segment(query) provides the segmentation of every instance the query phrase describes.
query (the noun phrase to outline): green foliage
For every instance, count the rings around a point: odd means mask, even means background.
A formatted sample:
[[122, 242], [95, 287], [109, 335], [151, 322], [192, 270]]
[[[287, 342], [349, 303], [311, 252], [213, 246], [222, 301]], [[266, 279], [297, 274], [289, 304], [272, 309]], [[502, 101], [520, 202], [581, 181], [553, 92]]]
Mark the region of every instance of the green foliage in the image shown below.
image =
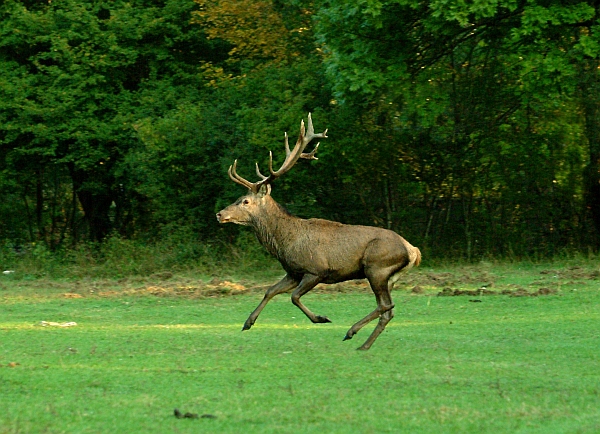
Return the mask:
[[[586, 38], [594, 33], [596, 11], [586, 2], [552, 6], [530, 2], [433, 2], [428, 5], [405, 1], [379, 2], [322, 2], [316, 17], [316, 33], [327, 51], [326, 61], [330, 79], [338, 95], [347, 105], [358, 103], [375, 122], [367, 125], [372, 138], [385, 137], [372, 151], [385, 151], [366, 164], [401, 184], [417, 180], [424, 199], [415, 205], [424, 211], [407, 217], [421, 224], [416, 242], [432, 255], [455, 253], [470, 258], [483, 252], [505, 255], [512, 244], [525, 252], [541, 251], [551, 254], [558, 245], [579, 245], [590, 236], [577, 222], [583, 216], [582, 174], [587, 158], [586, 139], [593, 147], [595, 139], [588, 128], [584, 131], [580, 100], [576, 98], [580, 78], [576, 67], [584, 47], [593, 47]], [[397, 196], [397, 184], [382, 182], [367, 197], [384, 190], [388, 226], [394, 227], [400, 220], [396, 212], [407, 207]], [[398, 161], [399, 173], [390, 172], [390, 156]], [[585, 55], [596, 57], [597, 53], [588, 50]], [[585, 119], [594, 126], [597, 119]], [[360, 103], [366, 95], [369, 104]], [[592, 152], [588, 159], [596, 161]]]
[[[198, 27], [190, 25], [185, 19], [193, 8], [193, 3], [172, 0], [163, 4], [150, 2], [113, 2], [108, 10], [101, 3], [68, 1], [51, 3], [31, 10], [19, 1], [4, 2], [1, 11], [0, 44], [1, 82], [11, 84], [1, 86], [0, 116], [3, 120], [0, 135], [6, 156], [7, 169], [27, 176], [31, 171], [67, 169], [72, 181], [70, 188], [78, 197], [91, 239], [100, 241], [113, 228], [125, 230], [130, 219], [127, 192], [120, 187], [126, 182], [116, 174], [124, 157], [139, 141], [133, 127], [135, 121], [152, 113], [155, 117], [174, 107], [179, 93], [184, 93], [190, 86], [198, 85], [197, 54], [202, 51], [210, 58], [211, 48]], [[64, 225], [70, 225], [71, 233], [77, 233], [75, 217], [68, 222], [68, 214], [78, 212], [74, 208], [63, 215]], [[38, 195], [38, 214], [44, 213], [44, 191]], [[110, 221], [110, 207], [115, 203], [117, 221]], [[38, 232], [44, 223], [38, 218]], [[27, 196], [27, 189], [19, 194]]]
[[213, 214], [242, 194], [240, 187], [227, 179], [226, 170], [237, 157], [240, 174], [253, 179], [255, 161], [265, 170], [270, 150], [277, 165], [283, 158], [283, 132], [296, 136], [300, 120], [312, 111], [317, 129], [329, 128], [329, 138], [320, 147], [318, 162], [301, 162], [272, 188], [274, 197], [296, 215], [391, 227], [422, 248], [426, 257], [458, 257], [471, 260], [489, 256], [553, 255], [565, 249], [596, 249], [600, 240], [600, 117], [597, 8], [589, 2], [552, 3], [505, 0], [415, 2], [411, 0], [322, 1], [207, 2], [186, 0], [115, 2], [73, 1], [42, 3], [11, 0], [0, 5], [0, 195], [0, 237], [14, 244], [43, 243], [53, 252], [87, 242], [103, 242], [115, 232], [126, 239], [157, 244], [185, 231], [193, 243], [235, 243], [240, 230], [217, 225]]
[[[144, 201], [138, 205], [150, 211], [147, 219], [136, 222], [136, 231], [153, 231], [155, 235], [167, 234], [179, 226], [183, 225], [207, 235], [215, 233], [215, 199], [222, 195], [224, 172], [220, 157], [226, 153], [226, 133], [231, 127], [215, 107], [201, 101], [196, 103], [184, 103], [165, 114], [164, 118], [157, 120], [147, 118], [136, 126], [142, 140], [139, 144], [127, 157], [122, 172], [130, 181], [126, 188]], [[160, 228], [151, 229], [151, 225], [160, 223]], [[137, 213], [140, 219], [144, 217], [142, 213]]]
[[194, 272], [213, 277], [223, 277], [223, 273], [228, 274], [241, 270], [256, 274], [259, 269], [267, 273], [281, 273], [278, 263], [267, 255], [253, 237], [242, 237], [234, 244], [198, 241], [189, 227], [183, 227], [157, 242], [153, 242], [127, 239], [114, 234], [101, 243], [80, 243], [74, 248], [50, 251], [45, 243], [37, 243], [21, 246], [16, 251], [14, 245], [7, 244], [0, 248], [0, 272], [8, 271], [4, 278], [13, 281], [37, 281], [41, 279], [63, 279], [72, 280], [101, 278], [108, 279], [148, 276], [164, 272], [184, 274]]

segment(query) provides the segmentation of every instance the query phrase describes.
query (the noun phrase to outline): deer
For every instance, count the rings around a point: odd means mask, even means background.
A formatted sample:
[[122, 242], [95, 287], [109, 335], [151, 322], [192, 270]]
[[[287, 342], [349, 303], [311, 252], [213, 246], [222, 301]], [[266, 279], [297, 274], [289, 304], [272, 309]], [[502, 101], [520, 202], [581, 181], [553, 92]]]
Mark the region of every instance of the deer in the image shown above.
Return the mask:
[[391, 290], [402, 274], [421, 262], [421, 252], [394, 231], [377, 227], [345, 224], [317, 218], [303, 219], [292, 215], [272, 198], [271, 193], [273, 181], [285, 174], [301, 159], [316, 160], [315, 154], [320, 143], [316, 144], [311, 152], [304, 152], [308, 144], [314, 139], [327, 137], [327, 130], [316, 135], [309, 112], [307, 129], [301, 120], [300, 133], [294, 148], [290, 150], [287, 133], [285, 133], [285, 160], [278, 170], [273, 170], [273, 152], [269, 153], [269, 175], [263, 175], [256, 162], [256, 174], [259, 180], [252, 183], [237, 174], [237, 159], [229, 166], [228, 173], [230, 179], [248, 189], [248, 193], [216, 214], [219, 224], [232, 223], [250, 227], [263, 247], [279, 261], [286, 273], [281, 280], [268, 288], [261, 302], [244, 323], [242, 331], [250, 330], [269, 301], [278, 294], [292, 291], [291, 300], [313, 323], [331, 323], [327, 316], [316, 315], [302, 303], [301, 298], [319, 284], [330, 284], [366, 278], [375, 296], [377, 308], [350, 327], [343, 340], [350, 340], [366, 325], [379, 317], [378, 323], [368, 338], [357, 350], [368, 350], [394, 316], [394, 304], [391, 297]]

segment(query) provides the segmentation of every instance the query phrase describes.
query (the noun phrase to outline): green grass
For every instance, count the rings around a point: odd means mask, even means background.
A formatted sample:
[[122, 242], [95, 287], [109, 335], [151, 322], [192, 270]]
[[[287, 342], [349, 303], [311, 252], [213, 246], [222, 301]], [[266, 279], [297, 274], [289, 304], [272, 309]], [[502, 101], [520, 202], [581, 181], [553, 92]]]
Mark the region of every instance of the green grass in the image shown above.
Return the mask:
[[[215, 281], [209, 283], [178, 274], [161, 280], [145, 277], [116, 280], [25, 280], [3, 275], [0, 308], [0, 433], [195, 433], [199, 432], [302, 433], [593, 433], [600, 432], [600, 279], [597, 264], [590, 262], [539, 265], [531, 264], [460, 266], [412, 271], [394, 294], [396, 317], [368, 352], [354, 351], [367, 337], [373, 326], [363, 329], [352, 341], [341, 341], [348, 327], [374, 308], [374, 298], [363, 286], [341, 285], [332, 292], [319, 290], [304, 297], [313, 312], [331, 317], [333, 324], [312, 325], [284, 294], [271, 302], [250, 331], [240, 332], [244, 320], [262, 298], [261, 290], [214, 291], [228, 285]], [[533, 293], [541, 287], [553, 290], [546, 296], [476, 295], [437, 297], [442, 288], [474, 290], [484, 285], [496, 291]], [[176, 419], [172, 409], [213, 416], [217, 418]], [[78, 322], [71, 328], [42, 327], [39, 321]], [[409, 292], [418, 285], [420, 294]]]

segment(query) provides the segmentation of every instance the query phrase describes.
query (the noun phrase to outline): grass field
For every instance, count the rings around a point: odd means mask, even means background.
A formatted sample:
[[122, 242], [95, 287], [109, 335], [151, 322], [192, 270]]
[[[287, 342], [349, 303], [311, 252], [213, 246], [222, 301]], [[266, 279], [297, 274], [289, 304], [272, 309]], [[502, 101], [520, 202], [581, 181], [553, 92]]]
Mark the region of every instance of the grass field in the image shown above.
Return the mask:
[[[374, 298], [364, 285], [353, 283], [315, 290], [304, 299], [313, 312], [330, 317], [334, 323], [312, 325], [284, 294], [268, 305], [251, 331], [241, 332], [242, 323], [262, 298], [263, 279], [223, 280], [199, 276], [164, 273], [146, 277], [70, 280], [20, 279], [16, 275], [0, 276], [0, 433], [183, 433], [214, 432], [243, 433], [600, 433], [600, 267], [590, 261], [545, 264], [483, 264], [468, 267], [422, 268], [410, 273], [394, 293], [396, 316], [369, 352], [354, 351], [368, 336], [374, 323], [350, 341], [341, 341], [348, 327], [374, 308]], [[42, 326], [40, 321], [77, 322], [73, 327]], [[197, 414], [199, 418], [175, 418], [173, 409]]]

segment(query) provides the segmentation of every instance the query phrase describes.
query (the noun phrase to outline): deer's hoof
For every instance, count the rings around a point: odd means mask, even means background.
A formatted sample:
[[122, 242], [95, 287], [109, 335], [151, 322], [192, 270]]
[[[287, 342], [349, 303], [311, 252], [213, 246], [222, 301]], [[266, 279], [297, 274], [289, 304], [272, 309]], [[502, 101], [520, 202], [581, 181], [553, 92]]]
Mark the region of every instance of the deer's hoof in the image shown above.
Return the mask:
[[353, 338], [356, 333], [356, 332], [351, 329], [346, 332], [346, 336], [344, 336], [344, 340], [347, 341], [348, 341]]
[[242, 329], [242, 331], [244, 331], [249, 330], [252, 326], [254, 324], [245, 323]]
[[364, 343], [363, 344], [361, 347], [357, 348], [357, 351], [364, 351], [369, 350], [372, 344], [372, 341], [370, 344], [368, 341]]
[[328, 318], [323, 316], [316, 316], [316, 323], [329, 323], [333, 322]]

